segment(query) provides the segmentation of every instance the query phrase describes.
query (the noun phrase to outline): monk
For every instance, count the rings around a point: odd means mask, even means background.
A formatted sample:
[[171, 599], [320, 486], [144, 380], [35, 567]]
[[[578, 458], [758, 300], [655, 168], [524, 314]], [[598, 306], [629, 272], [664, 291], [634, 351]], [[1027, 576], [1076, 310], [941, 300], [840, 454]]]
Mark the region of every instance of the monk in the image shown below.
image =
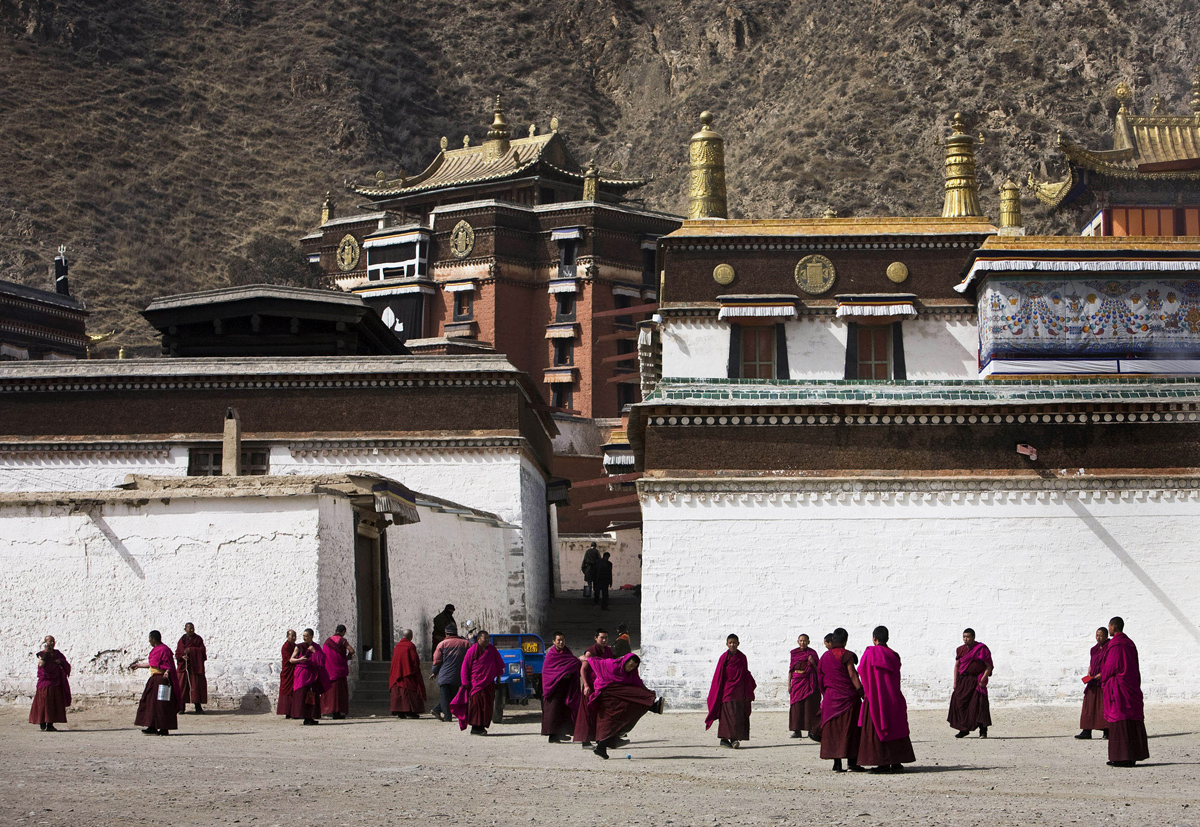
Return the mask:
[[581, 662], [566, 645], [564, 635], [557, 631], [553, 636], [553, 645], [546, 650], [542, 670], [542, 721], [541, 734], [547, 736], [549, 743], [562, 743], [571, 741], [581, 700], [580, 681]]
[[321, 647], [314, 640], [314, 629], [304, 629], [302, 642], [296, 644], [289, 660], [294, 671], [291, 714], [292, 718], [302, 719], [304, 725], [318, 725], [322, 712], [321, 696], [331, 688], [324, 662], [324, 654]]
[[718, 734], [721, 746], [735, 749], [739, 748], [741, 741], [749, 739], [749, 729], [751, 710], [756, 682], [749, 670], [747, 657], [738, 650], [740, 642], [737, 634], [728, 634], [726, 641], [727, 650], [720, 657], [711, 683], [707, 703], [706, 729], [710, 728], [714, 721], [719, 721]]
[[619, 658], [632, 652], [631, 640], [628, 631], [628, 627], [626, 623], [617, 624], [617, 636], [613, 644], [614, 657]]
[[847, 759], [849, 770], [857, 772], [866, 771], [857, 761], [857, 752], [860, 736], [858, 724], [860, 708], [861, 681], [855, 667], [858, 662], [857, 654], [847, 649], [848, 632], [840, 627], [833, 632], [830, 640], [831, 648], [822, 655], [819, 663], [820, 681], [823, 691], [821, 710], [821, 741], [820, 758], [833, 760], [833, 772], [844, 772], [841, 759]]
[[66, 723], [66, 711], [71, 702], [71, 695], [68, 677], [71, 671], [71, 666], [63, 654], [56, 649], [56, 640], [48, 634], [43, 641], [42, 647], [36, 655], [38, 663], [37, 681], [35, 693], [29, 716], [29, 723], [38, 723], [42, 731], [56, 732], [55, 723]]
[[807, 731], [811, 739], [819, 742], [821, 738], [821, 690], [819, 666], [820, 659], [816, 652], [809, 648], [809, 636], [801, 633], [797, 640], [797, 647], [790, 651], [789, 684], [790, 708], [789, 713], [789, 728], [792, 738], [801, 738], [803, 732]]
[[141, 697], [135, 719], [135, 724], [142, 727], [142, 734], [165, 736], [178, 727], [178, 713], [183, 707], [174, 655], [170, 647], [162, 643], [161, 634], [157, 629], [149, 632], [149, 642], [152, 648], [146, 661], [133, 664], [132, 669], [146, 668], [151, 671]]
[[[596, 709], [592, 704], [584, 703], [580, 708], [576, 720], [574, 735], [574, 741], [580, 743], [583, 749], [592, 749], [596, 726]], [[595, 634], [594, 645], [585, 650], [583, 657], [588, 657], [606, 659], [614, 659], [613, 649], [608, 645], [608, 632], [602, 628], [598, 628]], [[581, 674], [581, 690], [585, 688]]]
[[978, 727], [981, 738], [988, 738], [988, 728], [991, 724], [990, 707], [987, 691], [988, 682], [993, 670], [992, 657], [988, 646], [976, 640], [974, 629], [968, 628], [963, 631], [963, 645], [956, 649], [953, 690], [949, 708], [948, 721], [953, 728], [957, 730], [956, 738], [963, 738]]
[[194, 624], [189, 622], [184, 625], [184, 633], [177, 643], [175, 654], [180, 682], [181, 706], [191, 702], [194, 706], [194, 714], [204, 714], [203, 705], [208, 702], [207, 689], [207, 682], [205, 674], [206, 648], [203, 638], [196, 634]]
[[286, 639], [281, 649], [282, 664], [281, 662], [280, 680], [276, 714], [282, 715], [287, 719], [291, 719], [292, 699], [294, 672], [294, 664], [290, 661], [296, 646], [297, 634], [294, 630], [289, 629], [286, 634]]
[[1099, 627], [1095, 632], [1096, 645], [1091, 648], [1089, 665], [1087, 673], [1082, 680], [1085, 687], [1080, 723], [1081, 731], [1074, 738], [1083, 740], [1092, 739], [1092, 730], [1101, 730], [1104, 738], [1108, 739], [1108, 724], [1104, 717], [1104, 710], [1101, 674], [1106, 650], [1109, 639], [1109, 633], [1107, 627]]
[[657, 698], [643, 683], [637, 671], [641, 661], [637, 655], [630, 654], [618, 659], [599, 658], [584, 654], [581, 673], [588, 704], [595, 707], [597, 720], [595, 754], [608, 760], [607, 748], [618, 744], [623, 733], [628, 733], [646, 712], [663, 713], [663, 698]]
[[859, 717], [860, 737], [857, 755], [858, 764], [871, 766], [872, 773], [898, 773], [904, 771], [903, 764], [915, 762], [915, 758], [910, 738], [906, 701], [901, 690], [901, 658], [888, 646], [889, 632], [886, 626], [877, 626], [872, 634], [874, 645], [864, 651], [858, 670], [863, 690], [863, 701]]
[[389, 676], [390, 698], [390, 712], [397, 717], [419, 718], [424, 709], [426, 698], [425, 682], [420, 667], [420, 658], [413, 640], [413, 631], [406, 628], [394, 649]]
[[1101, 674], [1103, 692], [1104, 716], [1109, 728], [1108, 765], [1115, 767], [1134, 767], [1137, 761], [1149, 759], [1148, 741], [1144, 721], [1144, 710], [1138, 654], [1135, 644], [1124, 632], [1124, 621], [1120, 616], [1111, 618], [1108, 628], [1112, 636], [1106, 647]]
[[354, 657], [355, 651], [351, 644], [344, 637], [346, 630], [345, 625], [337, 625], [335, 633], [324, 642], [323, 663], [331, 688], [321, 696], [322, 712], [335, 720], [341, 720], [348, 716], [349, 708], [348, 676], [349, 672], [348, 662]]
[[497, 649], [490, 644], [489, 632], [481, 630], [476, 636], [474, 645], [469, 648], [463, 660], [461, 675], [462, 684], [451, 705], [451, 712], [459, 721], [460, 731], [470, 725], [472, 735], [486, 735], [491, 722], [495, 704], [496, 680], [503, 675], [505, 668], [503, 660]]

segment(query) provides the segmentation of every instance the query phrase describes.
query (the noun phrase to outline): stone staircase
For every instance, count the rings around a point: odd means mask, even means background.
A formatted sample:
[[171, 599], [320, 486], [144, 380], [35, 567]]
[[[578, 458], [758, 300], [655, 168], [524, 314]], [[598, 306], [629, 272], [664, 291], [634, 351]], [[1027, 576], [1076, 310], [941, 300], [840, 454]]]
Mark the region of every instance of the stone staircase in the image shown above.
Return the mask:
[[575, 653], [580, 654], [594, 643], [595, 628], [602, 627], [609, 631], [610, 641], [615, 640], [617, 624], [624, 623], [628, 625], [632, 645], [635, 652], [640, 646], [640, 596], [634, 591], [610, 591], [609, 611], [602, 611], [591, 603], [591, 598], [584, 598], [581, 590], [558, 592], [549, 607], [547, 627], [541, 631], [547, 645], [551, 644], [551, 635], [558, 630], [566, 636], [567, 644]]
[[356, 717], [364, 717], [372, 715], [385, 716], [390, 715], [390, 694], [388, 681], [390, 661], [360, 661], [358, 681], [352, 694], [350, 706], [351, 714]]

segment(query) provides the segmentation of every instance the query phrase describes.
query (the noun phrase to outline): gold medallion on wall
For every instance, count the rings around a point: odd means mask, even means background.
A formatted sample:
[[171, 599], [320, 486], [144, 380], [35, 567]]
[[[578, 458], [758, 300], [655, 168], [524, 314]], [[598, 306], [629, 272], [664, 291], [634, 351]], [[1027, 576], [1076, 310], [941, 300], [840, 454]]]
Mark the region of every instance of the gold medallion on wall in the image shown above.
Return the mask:
[[475, 238], [474, 230], [466, 220], [460, 220], [452, 230], [450, 238], [450, 246], [452, 254], [457, 258], [464, 258], [470, 255], [474, 248]]
[[727, 286], [733, 282], [736, 276], [734, 268], [730, 264], [723, 263], [716, 266], [713, 271], [713, 277], [716, 283], [723, 286]]
[[336, 253], [336, 257], [339, 268], [342, 272], [348, 272], [354, 270], [358, 264], [360, 257], [360, 246], [356, 239], [353, 235], [347, 234], [340, 241]]
[[901, 262], [897, 261], [892, 263], [887, 267], [886, 274], [889, 280], [898, 284], [903, 282], [909, 277], [909, 271], [906, 265]]
[[813, 295], [825, 293], [833, 286], [836, 276], [836, 272], [832, 261], [823, 255], [814, 254], [806, 256], [800, 260], [795, 269], [795, 280], [798, 287], [805, 292]]

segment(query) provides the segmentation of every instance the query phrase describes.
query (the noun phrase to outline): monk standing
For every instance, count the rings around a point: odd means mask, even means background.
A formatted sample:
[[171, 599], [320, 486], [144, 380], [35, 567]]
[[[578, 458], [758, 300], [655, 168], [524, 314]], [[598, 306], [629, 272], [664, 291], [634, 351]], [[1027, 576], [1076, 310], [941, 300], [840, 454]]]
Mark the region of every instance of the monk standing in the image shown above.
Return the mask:
[[459, 720], [460, 730], [470, 725], [472, 735], [487, 735], [487, 730], [491, 723], [494, 710], [497, 679], [503, 675], [505, 668], [503, 660], [497, 649], [491, 643], [488, 631], [480, 631], [476, 636], [474, 645], [469, 648], [462, 664], [461, 675], [462, 686], [451, 704], [451, 713]]
[[183, 706], [174, 655], [170, 647], [162, 643], [161, 634], [157, 629], [149, 632], [149, 642], [152, 648], [146, 661], [133, 664], [133, 669], [146, 668], [151, 671], [141, 697], [134, 723], [142, 728], [143, 734], [165, 736], [178, 727], [178, 713]]
[[896, 773], [904, 771], [903, 764], [915, 762], [915, 758], [910, 738], [906, 701], [901, 690], [901, 658], [888, 647], [889, 631], [885, 626], [877, 626], [873, 632], [873, 645], [865, 650], [858, 668], [864, 696], [859, 718], [860, 734], [857, 759], [861, 765], [870, 765], [875, 773]]
[[547, 736], [549, 743], [561, 743], [569, 741], [574, 731], [581, 700], [580, 681], [581, 662], [566, 645], [564, 636], [561, 632], [553, 634], [553, 645], [546, 650], [542, 670], [542, 723], [541, 734]]
[[207, 682], [205, 674], [206, 648], [203, 638], [196, 634], [194, 624], [188, 621], [184, 628], [184, 633], [177, 643], [175, 654], [180, 679], [181, 711], [189, 703], [193, 703], [195, 714], [204, 714], [203, 705], [208, 703]]
[[322, 696], [322, 713], [328, 715], [335, 720], [342, 720], [348, 715], [349, 709], [348, 677], [349, 671], [348, 663], [355, 654], [355, 650], [345, 638], [346, 626], [338, 625], [335, 630], [335, 634], [329, 637], [324, 644], [323, 660], [330, 687]]
[[36, 689], [29, 716], [29, 723], [38, 723], [41, 730], [56, 732], [55, 723], [66, 723], [66, 711], [71, 702], [71, 696], [68, 678], [72, 669], [64, 655], [55, 648], [56, 642], [54, 638], [48, 635], [43, 640], [42, 648], [37, 654], [38, 668]]
[[[596, 735], [596, 708], [591, 703], [583, 703], [580, 708], [577, 716], [574, 737], [574, 741], [580, 743], [583, 749], [591, 749]], [[583, 657], [605, 659], [614, 659], [613, 649], [608, 645], [608, 633], [604, 628], [596, 629], [594, 645], [585, 650]], [[581, 690], [587, 688], [581, 673]]]
[[294, 666], [291, 661], [292, 654], [296, 647], [297, 633], [289, 629], [286, 634], [286, 639], [281, 649], [282, 664], [281, 662], [280, 680], [276, 714], [282, 715], [287, 719], [291, 718], [291, 710], [294, 674]]
[[1133, 767], [1137, 761], [1149, 759], [1147, 734], [1144, 723], [1144, 708], [1137, 648], [1131, 639], [1124, 634], [1124, 621], [1120, 616], [1111, 618], [1108, 629], [1112, 636], [1106, 647], [1101, 675], [1103, 687], [1104, 715], [1109, 727], [1108, 765], [1115, 767]]
[[988, 738], [988, 728], [991, 724], [988, 690], [988, 682], [993, 670], [992, 657], [988, 646], [976, 640], [974, 629], [966, 628], [963, 634], [963, 645], [956, 649], [953, 691], [948, 714], [948, 723], [957, 731], [956, 738], [963, 738], [978, 727], [981, 738]]
[[406, 628], [394, 649], [389, 676], [390, 698], [390, 712], [397, 717], [419, 718], [424, 709], [426, 698], [424, 679], [420, 667], [419, 655], [413, 640], [413, 631]]
[[302, 719], [304, 725], [318, 725], [322, 710], [321, 696], [331, 687], [324, 664], [324, 656], [321, 648], [314, 640], [314, 629], [304, 629], [302, 641], [295, 646], [290, 659], [294, 671], [291, 718]]
[[618, 659], [595, 658], [585, 654], [581, 673], [588, 704], [596, 708], [597, 727], [596, 732], [597, 742], [593, 752], [606, 760], [608, 756], [607, 749], [617, 744], [622, 734], [630, 731], [646, 712], [661, 714], [663, 710], [663, 698], [657, 698], [643, 683], [637, 671], [641, 661], [637, 655], [630, 654]]
[[790, 700], [789, 723], [792, 738], [800, 738], [806, 730], [813, 741], [820, 741], [821, 723], [821, 687], [819, 677], [819, 657], [815, 651], [809, 648], [809, 637], [805, 634], [800, 634], [797, 640], [797, 648], [791, 650], [789, 673], [789, 696]]
[[860, 707], [861, 682], [855, 667], [858, 662], [857, 655], [847, 649], [848, 633], [844, 628], [838, 628], [831, 634], [831, 647], [821, 658], [819, 664], [820, 680], [823, 691], [821, 710], [821, 743], [820, 758], [833, 760], [833, 772], [843, 772], [842, 759], [847, 759], [849, 770], [859, 772], [866, 770], [857, 763], [857, 753], [860, 736], [858, 724]]
[[1088, 672], [1083, 679], [1085, 689], [1080, 722], [1081, 732], [1074, 737], [1078, 739], [1091, 739], [1094, 728], [1102, 731], [1104, 739], [1108, 739], [1108, 724], [1104, 716], [1104, 709], [1101, 673], [1109, 637], [1108, 629], [1100, 626], [1095, 633], [1096, 645], [1091, 648]]
[[749, 739], [749, 729], [751, 710], [756, 682], [749, 670], [747, 657], [738, 650], [740, 642], [737, 634], [729, 634], [726, 640], [727, 651], [720, 656], [711, 684], [707, 701], [709, 710], [706, 719], [706, 729], [710, 728], [714, 721], [719, 721], [718, 734], [721, 746], [737, 749], [741, 741]]

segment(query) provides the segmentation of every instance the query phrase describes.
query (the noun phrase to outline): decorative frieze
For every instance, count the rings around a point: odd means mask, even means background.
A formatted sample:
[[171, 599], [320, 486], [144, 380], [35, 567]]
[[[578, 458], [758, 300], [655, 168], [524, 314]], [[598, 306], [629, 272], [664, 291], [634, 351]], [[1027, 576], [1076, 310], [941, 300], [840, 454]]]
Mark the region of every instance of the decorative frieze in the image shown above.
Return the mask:
[[1144, 412], [1101, 411], [1066, 413], [961, 413], [929, 414], [925, 413], [865, 414], [814, 413], [806, 414], [765, 414], [748, 411], [731, 411], [720, 414], [678, 415], [657, 415], [648, 417], [648, 424], [655, 426], [721, 426], [750, 427], [774, 426], [898, 425], [1051, 424], [1167, 423], [1200, 421], [1200, 414], [1194, 405], [1185, 405], [1185, 410]]

